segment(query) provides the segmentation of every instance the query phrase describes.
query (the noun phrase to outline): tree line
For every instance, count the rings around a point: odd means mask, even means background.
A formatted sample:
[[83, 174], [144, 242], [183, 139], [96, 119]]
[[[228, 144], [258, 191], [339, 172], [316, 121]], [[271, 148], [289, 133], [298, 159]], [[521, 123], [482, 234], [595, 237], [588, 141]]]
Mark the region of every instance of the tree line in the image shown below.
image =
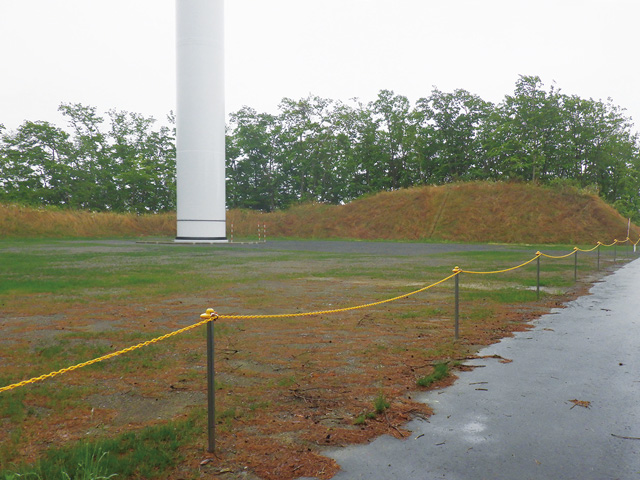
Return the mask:
[[154, 119], [139, 114], [112, 110], [108, 112], [108, 122], [98, 113], [96, 108], [77, 104], [61, 104], [59, 109], [68, 122], [70, 132], [44, 121], [26, 121], [14, 132], [7, 132], [0, 126], [0, 201], [21, 203], [34, 206], [49, 205], [88, 210], [145, 213], [175, 210], [175, 168], [176, 158], [174, 129], [164, 126], [154, 130]]
[[261, 113], [246, 107], [230, 116], [227, 148], [228, 200], [230, 206], [252, 208], [268, 211], [302, 201], [343, 203], [369, 193], [425, 184], [438, 184], [470, 180], [513, 180], [546, 183], [560, 179], [580, 187], [593, 187], [606, 199], [629, 213], [637, 213], [640, 172], [638, 135], [632, 132], [633, 125], [622, 109], [612, 103], [566, 95], [554, 87], [546, 89], [539, 77], [520, 76], [513, 93], [495, 105], [461, 88], [449, 93], [434, 88], [430, 95], [412, 105], [406, 97], [383, 89], [374, 101], [364, 104], [357, 101], [347, 104], [312, 96], [299, 100], [283, 99], [277, 115]]
[[[375, 100], [365, 103], [355, 99], [348, 103], [312, 96], [298, 100], [283, 98], [276, 114], [260, 113], [247, 106], [229, 115], [226, 147], [227, 207], [270, 211], [301, 202], [346, 203], [365, 194], [414, 186], [472, 180], [510, 180], [546, 183], [559, 181], [592, 188], [626, 215], [639, 219], [640, 163], [639, 142], [630, 119], [613, 101], [589, 100], [563, 93], [554, 86], [547, 88], [537, 76], [520, 76], [513, 92], [496, 105], [460, 88], [449, 93], [434, 88], [429, 95], [413, 104], [404, 96], [382, 89]], [[0, 147], [0, 200], [104, 210], [145, 212], [175, 209], [175, 130], [166, 126], [153, 131], [153, 119], [136, 114], [109, 111], [110, 130], [102, 132], [104, 121], [92, 107], [63, 104], [60, 108], [69, 121], [71, 134], [45, 122], [26, 122], [14, 132], [3, 132]]]

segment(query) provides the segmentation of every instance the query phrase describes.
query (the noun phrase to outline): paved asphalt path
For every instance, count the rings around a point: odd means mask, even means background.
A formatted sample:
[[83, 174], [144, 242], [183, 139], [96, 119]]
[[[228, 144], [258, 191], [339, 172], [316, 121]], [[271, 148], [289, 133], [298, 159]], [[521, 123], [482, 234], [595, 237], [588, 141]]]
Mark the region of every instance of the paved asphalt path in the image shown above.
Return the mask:
[[[478, 359], [467, 363], [479, 366], [470, 372], [461, 372], [455, 384], [443, 390], [428, 392], [421, 397], [434, 408], [435, 414], [427, 421], [415, 420], [408, 425], [413, 434], [403, 441], [385, 435], [367, 445], [333, 450], [328, 453], [342, 466], [334, 480], [378, 479], [419, 480], [443, 479], [450, 480], [564, 480], [632, 480], [640, 477], [640, 262], [634, 260], [592, 287], [591, 293], [567, 304], [565, 308], [557, 309], [535, 321], [535, 328], [482, 350], [479, 355], [497, 355], [514, 361], [502, 364], [498, 359]], [[588, 406], [575, 405], [570, 400], [577, 400]]]

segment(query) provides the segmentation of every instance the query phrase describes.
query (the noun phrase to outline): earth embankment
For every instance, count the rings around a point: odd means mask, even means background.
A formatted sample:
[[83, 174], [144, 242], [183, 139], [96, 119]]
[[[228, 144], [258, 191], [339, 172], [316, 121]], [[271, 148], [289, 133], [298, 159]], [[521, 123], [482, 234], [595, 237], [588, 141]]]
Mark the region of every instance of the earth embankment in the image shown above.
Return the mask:
[[[436, 186], [423, 186], [366, 196], [344, 205], [334, 205], [313, 203], [297, 205], [285, 210], [267, 213], [234, 209], [227, 211], [227, 237], [237, 240], [263, 238], [333, 239], [478, 242], [565, 244], [591, 244], [598, 241], [610, 242], [627, 238], [628, 220], [595, 194], [567, 187], [545, 187], [532, 184], [473, 182]], [[176, 213], [142, 215], [27, 207], [0, 204], [0, 238], [51, 238], [176, 237]], [[640, 235], [640, 228], [632, 224], [628, 235], [635, 240]]]
[[[370, 240], [394, 240], [523, 243], [592, 243], [627, 238], [628, 221], [596, 195], [569, 188], [555, 189], [528, 184], [475, 182], [442, 186], [419, 187], [382, 193], [359, 199], [345, 205], [308, 204], [266, 214], [249, 211], [229, 211], [227, 223], [233, 223], [237, 234], [256, 232], [256, 224], [266, 223], [268, 237], [290, 237], [324, 239], [336, 238]], [[635, 225], [631, 225], [630, 237], [638, 237], [640, 230]]]

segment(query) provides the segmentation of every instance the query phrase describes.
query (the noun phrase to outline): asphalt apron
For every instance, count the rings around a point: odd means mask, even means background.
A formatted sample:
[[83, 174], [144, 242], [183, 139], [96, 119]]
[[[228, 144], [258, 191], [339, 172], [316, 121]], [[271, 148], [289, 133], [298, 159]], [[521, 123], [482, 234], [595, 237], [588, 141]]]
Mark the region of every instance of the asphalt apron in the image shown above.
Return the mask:
[[428, 392], [420, 398], [433, 407], [435, 413], [428, 421], [414, 420], [408, 425], [413, 434], [404, 440], [383, 436], [368, 444], [332, 450], [328, 454], [342, 466], [335, 479], [398, 480], [500, 480], [580, 479], [587, 480], [640, 479], [640, 261], [634, 261], [621, 268], [592, 287], [589, 294], [575, 300], [535, 321], [533, 330], [521, 332], [481, 351], [480, 356], [498, 355], [513, 362], [501, 363], [499, 359], [478, 359], [467, 362], [479, 368], [460, 373], [455, 385], [442, 390]]

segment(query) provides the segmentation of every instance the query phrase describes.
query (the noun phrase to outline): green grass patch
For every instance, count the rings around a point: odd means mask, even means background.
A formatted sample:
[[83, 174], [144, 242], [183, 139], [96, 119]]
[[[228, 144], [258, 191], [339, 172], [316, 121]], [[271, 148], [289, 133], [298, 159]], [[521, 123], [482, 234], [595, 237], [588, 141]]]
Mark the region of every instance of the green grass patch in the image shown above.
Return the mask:
[[385, 398], [384, 394], [380, 393], [377, 397], [373, 399], [373, 412], [364, 412], [359, 415], [353, 419], [353, 425], [365, 425], [367, 422], [367, 420], [372, 420], [378, 416], [382, 414], [390, 407], [391, 407], [391, 403]]
[[465, 320], [478, 321], [493, 317], [495, 313], [493, 309], [488, 307], [473, 307], [465, 312], [464, 316]]
[[252, 412], [254, 412], [260, 410], [266, 409], [271, 406], [271, 402], [265, 401], [260, 401], [256, 399], [251, 399], [248, 405], [248, 409]]
[[190, 441], [202, 431], [194, 419], [189, 419], [146, 428], [139, 431], [126, 433], [112, 439], [101, 439], [89, 442], [79, 442], [73, 445], [60, 448], [50, 448], [36, 465], [23, 465], [16, 468], [4, 468], [0, 473], [0, 479], [28, 478], [52, 480], [89, 479], [107, 478], [113, 474], [117, 478], [153, 478], [164, 476], [167, 469], [177, 465], [182, 459], [178, 449]]
[[45, 383], [36, 384], [29, 390], [28, 400], [38, 398], [41, 403], [44, 399], [43, 406], [56, 411], [60, 411], [66, 408], [72, 408], [82, 404], [82, 399], [87, 392], [91, 390], [89, 386], [81, 386], [83, 387], [67, 385], [63, 383], [59, 384]]
[[430, 387], [434, 383], [445, 378], [449, 375], [449, 368], [448, 363], [445, 362], [441, 363], [437, 363], [434, 365], [434, 369], [432, 373], [426, 376], [422, 377], [417, 380], [417, 385], [421, 387]]
[[[25, 402], [26, 390], [22, 389], [14, 389], [14, 390], [0, 394], [0, 419], [8, 419], [13, 423], [20, 423], [27, 415], [27, 409]], [[4, 378], [0, 378], [0, 385], [5, 386], [14, 383]]]
[[288, 376], [277, 381], [277, 386], [282, 387], [289, 387], [295, 385], [297, 381], [295, 377], [296, 376]]
[[479, 300], [490, 301], [503, 304], [513, 304], [531, 302], [536, 300], [536, 291], [512, 288], [506, 288], [491, 290], [463, 290], [463, 285], [461, 285], [461, 297], [462, 301], [472, 301]]
[[374, 400], [374, 407], [375, 413], [380, 414], [382, 413], [390, 407], [390, 404], [386, 399], [382, 393], [381, 392]]
[[375, 412], [369, 412], [367, 413], [363, 413], [356, 417], [354, 420], [353, 424], [356, 425], [365, 425], [367, 420], [373, 419], [377, 416]]
[[373, 403], [374, 411], [368, 412], [364, 412], [359, 415], [354, 419], [353, 424], [356, 425], [365, 425], [367, 420], [374, 419], [379, 415], [385, 412], [390, 407], [390, 403], [381, 392], [374, 400]]
[[119, 356], [114, 359], [109, 361], [110, 368], [120, 369], [125, 373], [129, 373], [140, 368], [150, 370], [163, 370], [177, 360], [171, 357], [167, 356], [167, 352], [169, 352], [171, 347], [171, 341], [169, 340], [162, 345], [154, 344], [139, 348]]

